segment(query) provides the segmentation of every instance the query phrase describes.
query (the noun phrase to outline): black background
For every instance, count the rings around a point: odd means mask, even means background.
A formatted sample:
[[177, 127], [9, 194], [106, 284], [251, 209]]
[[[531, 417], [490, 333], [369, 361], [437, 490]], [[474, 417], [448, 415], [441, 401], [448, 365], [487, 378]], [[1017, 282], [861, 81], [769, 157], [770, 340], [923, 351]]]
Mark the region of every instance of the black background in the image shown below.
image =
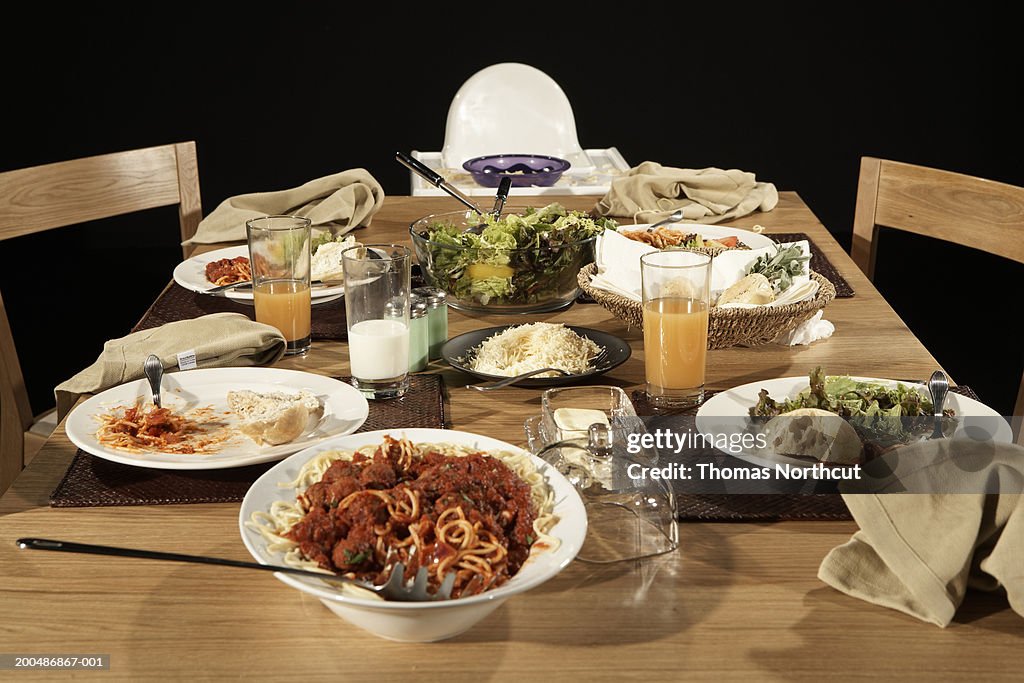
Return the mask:
[[[904, 21], [855, 5], [805, 5], [753, 12], [726, 5], [701, 11], [611, 6], [611, 13], [576, 6], [563, 17], [553, 8], [506, 6], [501, 20], [453, 6], [412, 11], [388, 4], [371, 7], [304, 2], [268, 13], [250, 4], [223, 19], [186, 9], [104, 8], [75, 19], [49, 12], [8, 24], [3, 46], [4, 94], [0, 171], [126, 149], [189, 140], [197, 141], [204, 213], [232, 194], [294, 187], [312, 178], [359, 166], [369, 169], [389, 194], [409, 194], [409, 174], [392, 160], [395, 150], [441, 150], [448, 104], [461, 83], [482, 67], [511, 60], [534, 65], [560, 83], [573, 105], [580, 142], [585, 148], [617, 147], [631, 165], [649, 159], [676, 166], [741, 168], [784, 190], [796, 190], [847, 250], [849, 245], [860, 156], [869, 155], [928, 165], [1024, 186], [1021, 134], [1022, 57], [1009, 18], [974, 4], [956, 16], [936, 16], [935, 4], [915, 6], [925, 18]], [[0, 281], [36, 412], [52, 404], [52, 386], [95, 359], [105, 339], [126, 333], [167, 281], [180, 256], [176, 210], [169, 208], [80, 228], [69, 228], [0, 243]], [[976, 252], [900, 235], [884, 235], [877, 283], [901, 315], [958, 382], [972, 385], [991, 406], [1009, 414], [1023, 363], [1019, 331], [1022, 266]], [[834, 372], [857, 372], [852, 361]]]

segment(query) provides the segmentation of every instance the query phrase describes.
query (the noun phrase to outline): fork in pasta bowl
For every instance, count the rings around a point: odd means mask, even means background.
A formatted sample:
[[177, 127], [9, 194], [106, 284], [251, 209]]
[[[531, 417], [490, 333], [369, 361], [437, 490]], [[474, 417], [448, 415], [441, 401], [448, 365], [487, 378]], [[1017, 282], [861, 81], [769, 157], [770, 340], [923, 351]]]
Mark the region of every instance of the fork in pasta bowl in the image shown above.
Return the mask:
[[275, 576], [289, 586], [319, 598], [325, 606], [350, 623], [387, 639], [423, 643], [450, 638], [472, 627], [511, 597], [551, 579], [574, 559], [584, 541], [587, 525], [585, 507], [574, 487], [548, 463], [511, 444], [473, 433], [436, 429], [397, 429], [355, 434], [326, 441], [282, 460], [253, 484], [242, 503], [239, 520], [242, 540], [257, 562], [320, 570], [379, 585], [388, 579], [393, 561], [404, 564], [406, 578], [426, 574], [427, 589], [434, 593], [452, 576], [451, 599], [416, 602], [385, 601], [364, 590], [282, 573]]

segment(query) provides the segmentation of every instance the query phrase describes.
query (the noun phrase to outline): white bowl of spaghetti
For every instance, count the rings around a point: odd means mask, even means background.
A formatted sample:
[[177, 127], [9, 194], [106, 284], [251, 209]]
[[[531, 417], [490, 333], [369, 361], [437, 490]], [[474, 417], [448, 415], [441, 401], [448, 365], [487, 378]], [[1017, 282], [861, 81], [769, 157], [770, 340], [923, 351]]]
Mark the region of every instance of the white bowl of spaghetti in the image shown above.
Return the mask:
[[257, 562], [317, 569], [382, 583], [396, 559], [405, 562], [409, 576], [421, 562], [428, 568], [434, 588], [449, 571], [457, 573], [452, 599], [428, 602], [388, 602], [356, 587], [341, 588], [315, 579], [279, 573], [274, 575], [282, 582], [316, 597], [341, 618], [380, 637], [407, 642], [427, 642], [448, 639], [472, 627], [507, 600], [552, 578], [576, 557], [588, 529], [584, 505], [574, 487], [557, 471], [525, 450], [486, 436], [437, 428], [374, 431], [335, 438], [294, 454], [271, 468], [254, 483], [243, 500], [239, 520], [242, 539]]

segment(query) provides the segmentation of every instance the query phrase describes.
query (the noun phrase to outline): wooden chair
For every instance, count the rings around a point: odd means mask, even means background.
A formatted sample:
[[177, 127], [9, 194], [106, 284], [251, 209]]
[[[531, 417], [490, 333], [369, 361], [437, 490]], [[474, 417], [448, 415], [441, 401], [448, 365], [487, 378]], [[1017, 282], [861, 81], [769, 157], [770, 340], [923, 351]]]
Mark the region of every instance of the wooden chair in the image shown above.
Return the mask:
[[[158, 207], [178, 205], [182, 242], [194, 235], [202, 215], [195, 142], [180, 143], [108, 154], [0, 173], [0, 241], [39, 232]], [[33, 438], [29, 431], [36, 419], [31, 413], [28, 395], [3, 301], [0, 293], [0, 494], [14, 480], [43, 439]], [[188, 257], [190, 249], [183, 248], [183, 255]]]
[[[1024, 264], [1024, 188], [952, 172], [864, 156], [861, 163], [856, 203], [851, 256], [870, 280], [874, 278], [878, 227], [901, 230], [977, 249]], [[1024, 416], [1024, 377], [1022, 377], [1013, 414], [1018, 417]], [[1017, 434], [1017, 442], [1024, 445], [1024, 427]]]

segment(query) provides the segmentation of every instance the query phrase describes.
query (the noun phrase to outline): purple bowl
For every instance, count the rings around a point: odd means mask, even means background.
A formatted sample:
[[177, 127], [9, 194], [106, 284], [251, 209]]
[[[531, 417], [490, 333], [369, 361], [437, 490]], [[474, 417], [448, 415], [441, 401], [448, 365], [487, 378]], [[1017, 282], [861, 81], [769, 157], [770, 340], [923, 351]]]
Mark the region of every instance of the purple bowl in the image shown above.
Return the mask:
[[553, 156], [529, 154], [500, 154], [479, 157], [468, 160], [463, 164], [463, 168], [470, 173], [477, 183], [486, 187], [498, 187], [502, 178], [506, 176], [511, 178], [513, 187], [552, 186], [571, 165], [569, 161]]

